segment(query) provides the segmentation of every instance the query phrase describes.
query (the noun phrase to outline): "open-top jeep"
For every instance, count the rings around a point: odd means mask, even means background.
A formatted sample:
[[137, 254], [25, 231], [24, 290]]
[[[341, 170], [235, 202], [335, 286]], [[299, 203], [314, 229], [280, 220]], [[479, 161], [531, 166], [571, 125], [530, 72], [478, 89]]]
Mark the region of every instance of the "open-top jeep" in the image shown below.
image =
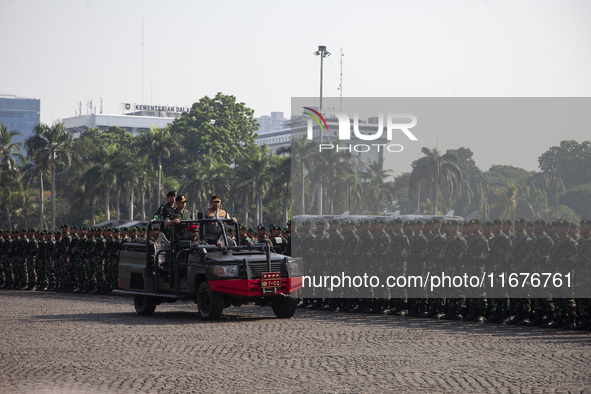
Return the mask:
[[292, 293], [302, 287], [303, 260], [271, 252], [271, 246], [266, 243], [238, 246], [229, 238], [224, 230], [217, 245], [202, 244], [188, 239], [186, 230], [190, 225], [199, 224], [200, 239], [204, 239], [203, 235], [204, 225], [215, 222], [223, 229], [225, 224], [234, 227], [238, 235], [238, 226], [233, 220], [199, 219], [195, 220], [184, 220], [179, 224], [173, 224], [166, 232], [158, 231], [156, 236], [151, 236], [159, 225], [162, 229], [163, 221], [156, 221], [149, 224], [145, 243], [125, 243], [120, 253], [119, 270], [119, 290], [113, 290], [115, 294], [134, 296], [135, 311], [142, 316], [152, 314], [158, 304], [180, 300], [192, 300], [197, 304], [200, 316], [208, 321], [221, 317], [223, 308], [251, 303], [263, 306], [271, 305], [275, 315], [280, 318], [291, 318], [295, 312], [298, 300]]

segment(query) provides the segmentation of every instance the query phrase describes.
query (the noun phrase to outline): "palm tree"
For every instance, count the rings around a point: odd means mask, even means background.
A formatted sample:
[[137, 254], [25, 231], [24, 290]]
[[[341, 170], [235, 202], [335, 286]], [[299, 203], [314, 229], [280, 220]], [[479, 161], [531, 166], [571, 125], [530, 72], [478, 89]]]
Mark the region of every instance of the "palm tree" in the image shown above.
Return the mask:
[[249, 210], [247, 204], [249, 195], [255, 195], [256, 213], [256, 219], [257, 223], [263, 223], [263, 198], [270, 186], [270, 178], [271, 158], [270, 149], [266, 146], [250, 145], [241, 156], [237, 158], [236, 165], [236, 177], [241, 180], [239, 183], [245, 190], [245, 210]]
[[110, 220], [110, 201], [111, 187], [116, 183], [116, 176], [121, 169], [121, 164], [119, 160], [120, 153], [116, 144], [104, 144], [97, 147], [91, 157], [91, 162], [95, 164], [87, 170], [82, 177], [86, 183], [86, 192], [89, 196], [97, 190], [102, 188], [104, 193], [105, 220]]
[[18, 188], [21, 169], [19, 164], [26, 162], [22, 152], [20, 143], [11, 141], [21, 133], [17, 131], [8, 131], [6, 125], [0, 124], [0, 196], [5, 205], [9, 227], [12, 227], [10, 208], [13, 195]]
[[308, 142], [306, 138], [302, 137], [303, 138], [293, 138], [291, 141], [291, 153], [292, 159], [299, 168], [300, 182], [300, 188], [301, 192], [300, 196], [301, 200], [300, 209], [301, 210], [300, 214], [306, 214], [306, 208], [305, 200], [306, 192], [306, 185], [305, 181], [306, 171], [310, 172], [312, 165], [312, 158], [317, 152], [317, 145]]
[[366, 180], [363, 184], [365, 193], [365, 200], [369, 202], [369, 207], [373, 213], [378, 214], [380, 213], [379, 206], [384, 200], [388, 190], [387, 179], [391, 176], [392, 170], [388, 169], [384, 170], [383, 168], [384, 158], [382, 157], [376, 162], [367, 163], [363, 161], [362, 162], [366, 170], [362, 173], [362, 177]]
[[514, 216], [515, 210], [519, 196], [515, 183], [511, 182], [504, 188], [495, 190], [494, 192], [499, 198], [492, 203], [491, 202], [490, 208], [494, 209], [495, 208], [500, 207], [501, 211], [498, 218], [504, 219], [515, 218]]
[[430, 149], [423, 147], [421, 151], [426, 156], [421, 158], [414, 163], [409, 183], [409, 190], [411, 195], [417, 196], [417, 201], [419, 201], [420, 186], [423, 181], [426, 185], [427, 192], [432, 204], [432, 210], [435, 215], [438, 213], [437, 206], [437, 200], [439, 192], [439, 187], [442, 182], [446, 185], [448, 192], [448, 199], [454, 194], [462, 178], [460, 169], [457, 164], [459, 159], [454, 154], [448, 153], [441, 155], [436, 148]]
[[157, 161], [158, 175], [158, 183], [157, 204], [158, 208], [161, 204], [162, 184], [162, 158], [169, 158], [172, 152], [177, 151], [181, 153], [182, 149], [176, 139], [171, 136], [169, 128], [158, 129], [154, 127], [152, 127], [148, 130], [140, 132], [137, 138], [137, 147], [146, 154], [151, 157], [156, 157]]
[[48, 167], [51, 172], [51, 189], [52, 211], [51, 228], [55, 231], [56, 209], [56, 173], [58, 165], [63, 164], [67, 167], [71, 164], [72, 158], [72, 136], [65, 128], [64, 124], [60, 122], [56, 122], [50, 127], [45, 124], [40, 124], [35, 127], [33, 131], [33, 135], [25, 141], [28, 153], [32, 159], [42, 167]]

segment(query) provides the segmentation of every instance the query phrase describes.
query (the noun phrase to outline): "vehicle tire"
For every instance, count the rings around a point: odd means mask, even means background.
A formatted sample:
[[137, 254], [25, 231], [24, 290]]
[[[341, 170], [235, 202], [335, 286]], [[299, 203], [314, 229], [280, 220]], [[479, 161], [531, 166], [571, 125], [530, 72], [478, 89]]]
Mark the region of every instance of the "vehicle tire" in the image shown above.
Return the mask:
[[139, 315], [150, 315], [154, 313], [157, 304], [155, 298], [150, 296], [142, 295], [134, 295], [134, 304], [136, 311]]
[[271, 306], [274, 313], [278, 318], [291, 318], [294, 314], [297, 308], [298, 302], [298, 298], [287, 297], [278, 297], [272, 300]]
[[222, 315], [223, 307], [223, 297], [219, 292], [212, 291], [207, 281], [203, 281], [199, 286], [197, 293], [197, 300], [199, 315], [205, 320], [216, 320]]

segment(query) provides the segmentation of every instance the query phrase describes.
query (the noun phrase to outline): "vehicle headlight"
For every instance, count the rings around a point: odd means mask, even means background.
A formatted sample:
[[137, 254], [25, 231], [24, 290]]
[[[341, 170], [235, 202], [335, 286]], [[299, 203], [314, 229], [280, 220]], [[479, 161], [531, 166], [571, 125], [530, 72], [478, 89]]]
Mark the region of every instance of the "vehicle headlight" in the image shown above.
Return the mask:
[[303, 269], [302, 262], [303, 261], [299, 260], [292, 259], [287, 261], [287, 269], [290, 277], [291, 276], [299, 276], [303, 275]]
[[238, 265], [214, 265], [210, 267], [214, 275], [220, 277], [237, 277], [238, 275]]

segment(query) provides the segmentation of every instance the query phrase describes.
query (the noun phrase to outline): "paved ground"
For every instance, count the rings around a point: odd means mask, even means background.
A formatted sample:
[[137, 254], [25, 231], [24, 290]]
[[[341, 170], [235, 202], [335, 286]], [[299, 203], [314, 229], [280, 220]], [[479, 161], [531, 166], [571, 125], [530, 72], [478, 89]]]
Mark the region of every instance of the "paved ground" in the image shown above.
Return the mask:
[[121, 297], [0, 290], [0, 393], [45, 393], [220, 392], [358, 392], [425, 391], [436, 392], [531, 391], [591, 392], [591, 333], [562, 330], [435, 321], [422, 319], [299, 310], [292, 320], [280, 320], [273, 317], [269, 308], [245, 307], [228, 309], [220, 322], [205, 322], [196, 316], [196, 306], [189, 303], [160, 305], [154, 315], [145, 317], [135, 314], [131, 299]]

